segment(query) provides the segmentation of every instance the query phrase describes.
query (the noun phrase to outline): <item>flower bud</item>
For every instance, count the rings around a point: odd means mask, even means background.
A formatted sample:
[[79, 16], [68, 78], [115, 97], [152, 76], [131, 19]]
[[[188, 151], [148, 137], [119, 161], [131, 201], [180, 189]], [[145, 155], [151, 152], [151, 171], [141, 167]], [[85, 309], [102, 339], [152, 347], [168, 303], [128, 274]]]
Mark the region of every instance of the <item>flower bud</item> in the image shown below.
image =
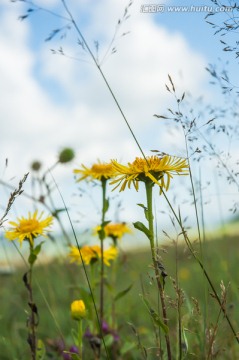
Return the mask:
[[86, 317], [86, 310], [85, 305], [83, 300], [76, 300], [71, 303], [71, 315], [74, 320], [78, 320], [78, 321]]
[[61, 163], [66, 163], [72, 161], [75, 156], [75, 154], [73, 150], [74, 149], [68, 148], [66, 148], [62, 150], [59, 154], [58, 162], [59, 161]]
[[39, 171], [42, 165], [41, 162], [37, 161], [33, 161], [31, 164], [31, 169], [34, 171]]

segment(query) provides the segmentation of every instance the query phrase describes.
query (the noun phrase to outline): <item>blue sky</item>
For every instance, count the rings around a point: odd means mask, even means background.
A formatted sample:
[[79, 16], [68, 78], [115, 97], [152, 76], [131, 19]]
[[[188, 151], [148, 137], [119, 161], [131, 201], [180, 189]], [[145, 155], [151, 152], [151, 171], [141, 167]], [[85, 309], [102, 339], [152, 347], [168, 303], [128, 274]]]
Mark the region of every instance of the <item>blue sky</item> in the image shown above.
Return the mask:
[[[180, 32], [187, 40], [187, 41], [194, 50], [202, 53], [206, 56], [209, 61], [216, 61], [216, 56], [225, 57], [222, 51], [222, 46], [219, 41], [219, 36], [214, 36], [214, 31], [210, 25], [206, 22], [205, 17], [208, 13], [204, 11], [195, 11], [193, 12], [167, 12], [155, 14], [154, 18], [157, 24], [165, 26], [173, 32]], [[167, 2], [168, 6], [179, 6], [177, 5], [186, 6], [213, 6], [213, 4], [210, 0], [204, 1], [194, 1], [186, 0], [182, 2], [176, 0], [172, 0]], [[219, 15], [207, 18], [208, 21], [219, 20]]]
[[[87, 57], [76, 44], [77, 37], [73, 30], [63, 41], [56, 36], [51, 42], [43, 42], [52, 30], [59, 27], [63, 23], [49, 14], [37, 13], [22, 22], [17, 21], [18, 16], [24, 14], [26, 8], [23, 3], [12, 3], [4, 0], [0, 5], [0, 19], [1, 23], [0, 46], [1, 55], [0, 68], [2, 83], [0, 88], [2, 103], [0, 107], [1, 121], [1, 155], [0, 160], [4, 181], [16, 184], [20, 176], [28, 171], [31, 161], [37, 159], [42, 161], [46, 167], [55, 162], [58, 151], [65, 146], [73, 146], [77, 155], [73, 165], [56, 169], [54, 174], [72, 211], [73, 219], [77, 218], [77, 206], [90, 214], [93, 222], [97, 222], [98, 214], [92, 215], [93, 208], [87, 199], [78, 204], [74, 203], [72, 196], [76, 188], [71, 170], [83, 163], [90, 166], [98, 158], [107, 162], [112, 158], [127, 162], [140, 155], [139, 151], [115, 106], [101, 78]], [[218, 91], [209, 84], [210, 77], [204, 68], [210, 63], [217, 63], [218, 58], [231, 60], [230, 68], [236, 82], [238, 78], [237, 63], [231, 54], [223, 53], [219, 38], [213, 35], [213, 30], [204, 20], [206, 13], [158, 13], [154, 14], [140, 13], [141, 3], [135, 1], [130, 9], [131, 16], [123, 25], [119, 33], [130, 31], [128, 35], [116, 40], [117, 53], [109, 57], [103, 65], [103, 69], [144, 151], [148, 155], [151, 149], [156, 149], [180, 156], [185, 156], [185, 150], [181, 133], [171, 129], [169, 123], [157, 121], [152, 115], [156, 113], [165, 113], [168, 106], [174, 106], [171, 97], [165, 89], [168, 73], [173, 77], [179, 93], [190, 92], [196, 98], [203, 95], [206, 105], [223, 101]], [[112, 37], [118, 18], [122, 16], [127, 3], [105, 0], [99, 3], [92, 0], [73, 1], [69, 0], [68, 3], [90, 45], [96, 40], [100, 40], [100, 54], [104, 54], [108, 44]], [[142, 193], [134, 194], [130, 192], [122, 195], [123, 202], [127, 204], [120, 220], [136, 221], [141, 215], [141, 210], [136, 207], [135, 203], [142, 202]], [[214, 223], [219, 219], [218, 206], [214, 201], [215, 193], [215, 181], [211, 180], [212, 185], [204, 195], [212, 201], [207, 207], [209, 223]], [[175, 180], [174, 190], [178, 199], [182, 204], [190, 186], [189, 181], [181, 178]], [[37, 1], [52, 11], [63, 12], [58, 0]], [[50, 49], [58, 49], [60, 45], [69, 56], [81, 58], [89, 62], [75, 61], [63, 56], [52, 55]], [[229, 194], [226, 201], [224, 195], [225, 212], [223, 216], [227, 216], [231, 200], [235, 195], [235, 187], [224, 191]], [[15, 208], [13, 214], [19, 214], [19, 208], [27, 213], [32, 204], [24, 202]], [[207, 183], [211, 165], [205, 163], [203, 183]], [[184, 207], [185, 213], [192, 212], [189, 199]], [[175, 1], [164, 1], [165, 5], [182, 5]], [[9, 161], [8, 169], [4, 170], [5, 158]], [[1, 189], [3, 199], [7, 200], [5, 189]], [[158, 211], [164, 211], [165, 204], [160, 204]], [[238, 152], [233, 146], [233, 158]], [[183, 5], [192, 5], [189, 1], [184, 1]], [[211, 4], [211, 1], [204, 1], [203, 5]], [[224, 187], [224, 183], [220, 179], [219, 186]], [[30, 191], [30, 184], [26, 184], [27, 190]], [[87, 224], [82, 219], [81, 226]], [[195, 174], [200, 171], [195, 167]], [[210, 177], [215, 175], [215, 168]]]

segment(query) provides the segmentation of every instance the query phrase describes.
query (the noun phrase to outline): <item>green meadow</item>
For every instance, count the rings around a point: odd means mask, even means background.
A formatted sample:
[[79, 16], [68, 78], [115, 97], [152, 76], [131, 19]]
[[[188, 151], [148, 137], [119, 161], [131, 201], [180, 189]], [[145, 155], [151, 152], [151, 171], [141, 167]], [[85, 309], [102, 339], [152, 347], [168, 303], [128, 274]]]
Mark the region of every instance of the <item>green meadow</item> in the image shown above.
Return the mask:
[[[182, 292], [181, 316], [183, 327], [184, 341], [188, 349], [184, 354], [184, 359], [204, 359], [208, 358], [227, 359], [236, 359], [239, 355], [238, 347], [211, 291], [207, 284], [199, 266], [195, 262], [182, 241], [177, 245], [168, 243], [159, 248], [168, 274], [165, 281], [165, 290], [167, 294], [167, 304], [170, 316], [169, 327], [173, 341], [174, 354], [177, 354], [178, 328], [176, 306], [175, 278], [178, 278], [178, 284]], [[117, 274], [116, 289], [108, 287], [105, 294], [106, 304], [106, 310], [110, 315], [110, 310], [113, 293], [118, 293], [132, 285], [132, 289], [115, 304], [119, 315], [118, 322], [119, 341], [118, 345], [123, 351], [122, 359], [143, 359], [142, 348], [144, 348], [148, 359], [156, 359], [154, 323], [142, 299], [142, 295], [148, 299], [153, 308], [157, 309], [158, 303], [158, 297], [152, 270], [152, 262], [150, 253], [146, 247], [119, 254]], [[82, 269], [77, 265], [69, 263], [69, 259], [56, 259], [42, 266], [36, 266], [34, 288], [39, 315], [38, 334], [46, 345], [46, 359], [62, 359], [62, 355], [58, 354], [51, 345], [63, 338], [68, 347], [74, 343], [71, 332], [75, 325], [71, 318], [69, 305], [74, 298], [80, 297], [86, 300], [88, 296], [87, 286]], [[10, 274], [1, 274], [1, 340], [1, 359], [27, 359], [29, 352], [27, 343], [26, 316], [28, 309], [26, 303], [26, 291], [23, 285], [22, 275], [25, 271], [25, 267], [18, 267]], [[238, 328], [239, 275], [238, 270], [239, 254], [237, 250], [238, 246], [238, 236], [228, 236], [213, 238], [203, 244], [203, 249], [205, 266], [212, 276], [214, 284], [219, 294], [223, 291], [220, 286], [222, 280], [227, 292], [226, 300], [224, 305], [235, 327]], [[83, 338], [86, 359], [92, 357], [88, 338]], [[206, 333], [216, 331], [213, 341], [213, 357], [208, 356], [210, 345], [210, 336]], [[198, 243], [195, 250], [199, 251]], [[87, 320], [84, 325], [86, 330], [87, 326]]]

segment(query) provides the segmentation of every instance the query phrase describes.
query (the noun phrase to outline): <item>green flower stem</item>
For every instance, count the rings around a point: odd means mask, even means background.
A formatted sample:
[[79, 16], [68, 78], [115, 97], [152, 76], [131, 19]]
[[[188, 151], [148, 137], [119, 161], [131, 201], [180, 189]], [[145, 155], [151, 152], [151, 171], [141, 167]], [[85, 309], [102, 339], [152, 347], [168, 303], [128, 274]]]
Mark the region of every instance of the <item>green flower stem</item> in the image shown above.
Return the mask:
[[83, 331], [82, 322], [84, 321], [80, 320], [78, 322], [78, 339], [79, 355], [80, 359], [83, 359]]
[[100, 324], [102, 329], [102, 325], [104, 318], [104, 260], [103, 256], [104, 252], [104, 240], [105, 236], [104, 229], [105, 215], [107, 210], [106, 189], [107, 180], [103, 178], [102, 178], [101, 182], [102, 186], [102, 211], [101, 226], [101, 230], [99, 235], [101, 248], [101, 259], [100, 280]]
[[90, 279], [92, 290], [93, 296], [95, 296], [96, 279], [95, 272], [95, 264], [90, 264]]
[[[111, 317], [112, 315], [112, 329], [115, 330], [117, 329], [117, 322], [116, 309], [115, 292], [115, 291], [113, 293], [112, 302], [112, 306], [111, 310], [112, 312]], [[111, 268], [112, 266], [111, 281], [111, 285], [114, 290], [117, 289], [116, 288], [116, 283], [117, 265], [117, 259], [115, 259], [112, 263]], [[115, 241], [115, 247], [116, 245], [116, 239]]]
[[[166, 307], [165, 300], [164, 289], [160, 280], [161, 276], [157, 262], [155, 244], [154, 226], [153, 205], [152, 199], [153, 193], [153, 189], [154, 183], [150, 180], [145, 182], [146, 193], [147, 201], [147, 210], [146, 217], [148, 221], [149, 237], [152, 257], [155, 273], [158, 288], [160, 296], [161, 304], [162, 308], [163, 320], [164, 324], [168, 327], [168, 323]], [[165, 339], [166, 343], [168, 360], [172, 360], [171, 350], [170, 339], [168, 335], [169, 334], [165, 334]]]
[[[29, 305], [31, 310], [31, 314], [29, 320], [29, 329], [28, 342], [30, 346], [32, 360], [36, 360], [36, 341], [37, 343], [36, 336], [36, 332], [35, 325], [36, 327], [35, 311], [34, 311], [36, 307], [34, 303], [33, 296], [32, 282], [33, 274], [33, 263], [30, 263], [29, 276], [29, 280], [27, 288], [28, 288], [29, 294]], [[34, 246], [29, 242], [30, 248], [30, 256], [33, 254]]]
[[154, 235], [154, 225], [153, 220], [154, 220], [152, 204], [152, 193], [153, 185], [152, 181], [149, 181], [145, 182], [146, 191], [147, 203], [147, 218], [149, 227], [150, 235], [150, 239], [149, 237], [153, 259], [155, 259], [155, 254]]

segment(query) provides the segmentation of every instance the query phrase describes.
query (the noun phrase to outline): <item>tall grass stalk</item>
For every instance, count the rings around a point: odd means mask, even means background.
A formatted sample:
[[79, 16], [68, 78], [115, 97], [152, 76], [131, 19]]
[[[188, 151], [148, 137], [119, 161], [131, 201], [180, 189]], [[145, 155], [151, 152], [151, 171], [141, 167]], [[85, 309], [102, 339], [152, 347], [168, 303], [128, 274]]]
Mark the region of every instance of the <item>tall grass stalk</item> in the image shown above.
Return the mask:
[[[42, 297], [51, 316], [54, 321], [55, 324], [61, 338], [63, 339], [64, 337], [62, 331], [58, 322], [55, 315], [54, 314], [42, 288], [38, 280], [36, 274], [34, 277], [34, 282], [35, 282], [37, 287], [40, 292]], [[16, 245], [15, 242], [12, 242], [12, 244], [15, 249], [21, 258], [26, 268], [27, 271], [28, 269], [28, 264], [24, 257], [22, 253]]]
[[[204, 253], [206, 238], [205, 224], [204, 215], [203, 196], [202, 188], [201, 173], [201, 169], [199, 169], [199, 192], [200, 204], [201, 216], [202, 232], [201, 253], [201, 258], [203, 263], [205, 264], [205, 253]], [[208, 301], [207, 286], [207, 282], [205, 276], [203, 276], [204, 294], [204, 304], [203, 302], [204, 314], [203, 318], [204, 324], [204, 349], [206, 349], [206, 333], [207, 327], [208, 309], [208, 305], [207, 307]]]
[[[161, 360], [163, 356], [161, 349], [161, 333], [160, 328], [158, 332], [156, 328], [155, 329], [155, 334], [156, 342], [158, 350], [157, 356], [160, 356]], [[157, 225], [157, 219], [155, 219], [155, 236], [156, 242], [155, 240], [156, 246], [156, 256], [157, 260], [160, 256], [159, 251], [158, 228]], [[157, 310], [159, 315], [160, 313], [160, 307], [161, 303], [160, 298], [160, 294], [158, 290], [157, 293]], [[154, 203], [154, 212], [156, 218], [156, 207]]]
[[[203, 246], [201, 234], [199, 216], [196, 195], [190, 159], [188, 145], [188, 136], [190, 133], [191, 127], [194, 122], [190, 123], [188, 131], [186, 131], [186, 128], [182, 121], [183, 115], [180, 108], [180, 105], [184, 97], [184, 94], [181, 99], [177, 98], [175, 87], [172, 80], [170, 76], [168, 76], [172, 87], [172, 92], [166, 84], [166, 88], [173, 94], [177, 102], [177, 111], [175, 113], [180, 124], [183, 132], [185, 144], [186, 155], [188, 160], [190, 180], [192, 192], [195, 214], [197, 226], [198, 236], [200, 247], [200, 258], [196, 255], [192, 245], [183, 226], [180, 214], [180, 212], [178, 217], [165, 194], [164, 195], [181, 229], [186, 243], [191, 253], [200, 266], [203, 271], [204, 279], [204, 330], [203, 334], [204, 338], [204, 343], [203, 347], [205, 357], [206, 355], [206, 330], [207, 326], [206, 322], [207, 304], [207, 292], [206, 281], [208, 282], [220, 307], [224, 313], [230, 327], [238, 343], [239, 343], [239, 338], [227, 314], [225, 314], [226, 309], [223, 309], [223, 304], [222, 304], [208, 273], [205, 268]], [[199, 194], [201, 202], [201, 212], [203, 232], [203, 239], [205, 243], [205, 233], [203, 211], [202, 197], [201, 182], [201, 172], [200, 174], [200, 185]], [[223, 162], [220, 156], [216, 154], [212, 146], [198, 129], [199, 133], [214, 152], [217, 156], [224, 167], [230, 176], [230, 172], [227, 166]], [[237, 183], [232, 174], [231, 175], [233, 180], [237, 185]]]
[[182, 360], [182, 324], [181, 305], [181, 293], [179, 285], [178, 270], [178, 235], [177, 238], [175, 242], [175, 251], [176, 249], [175, 264], [176, 265], [175, 272], [176, 278], [175, 283], [175, 287], [177, 299], [177, 311], [178, 329], [178, 339], [177, 346], [178, 356], [178, 360]]
[[[147, 215], [146, 217], [148, 221], [149, 236], [152, 258], [158, 289], [159, 291], [161, 304], [163, 317], [163, 321], [167, 329], [168, 327], [168, 322], [166, 306], [165, 302], [164, 285], [164, 277], [160, 274], [156, 254], [157, 256], [155, 244], [154, 225], [153, 206], [152, 197], [153, 187], [154, 183], [150, 180], [145, 182], [146, 195], [147, 201]], [[167, 332], [165, 332], [165, 339], [166, 343], [168, 360], [172, 359], [170, 340], [169, 336]]]
[[[38, 321], [36, 317], [37, 313], [37, 308], [34, 301], [33, 296], [33, 286], [32, 288], [33, 280], [33, 265], [31, 262], [29, 271], [25, 274], [23, 278], [25, 285], [28, 290], [29, 295], [29, 299], [28, 303], [30, 308], [30, 315], [28, 321], [29, 333], [27, 341], [28, 341], [31, 350], [31, 354], [32, 360], [36, 360], [37, 343], [36, 330], [36, 328]], [[34, 252], [33, 251], [33, 247], [30, 243], [30, 253]]]
[[[185, 140], [186, 151], [189, 167], [189, 171], [191, 187], [192, 189], [193, 201], [195, 213], [197, 226], [198, 236], [200, 248], [200, 260], [204, 268], [204, 256], [203, 245], [201, 235], [200, 224], [198, 210], [196, 195], [191, 166], [188, 148], [188, 144], [187, 135], [183, 128]], [[206, 322], [207, 318], [206, 319], [207, 303], [207, 289], [205, 276], [203, 276], [203, 280], [204, 288], [203, 290], [204, 294], [204, 300], [203, 305], [204, 311], [203, 322], [204, 326], [203, 333], [203, 338], [204, 340], [202, 346], [202, 352], [204, 352], [204, 356], [206, 355], [205, 350], [206, 352], [206, 330], [207, 326]], [[204, 221], [202, 222], [203, 228], [203, 234], [205, 234], [204, 227]], [[202, 215], [203, 217], [203, 212], [202, 203], [201, 201], [201, 207]], [[201, 181], [200, 183], [200, 193], [202, 197], [201, 188]], [[205, 241], [205, 236], [204, 239]]]

